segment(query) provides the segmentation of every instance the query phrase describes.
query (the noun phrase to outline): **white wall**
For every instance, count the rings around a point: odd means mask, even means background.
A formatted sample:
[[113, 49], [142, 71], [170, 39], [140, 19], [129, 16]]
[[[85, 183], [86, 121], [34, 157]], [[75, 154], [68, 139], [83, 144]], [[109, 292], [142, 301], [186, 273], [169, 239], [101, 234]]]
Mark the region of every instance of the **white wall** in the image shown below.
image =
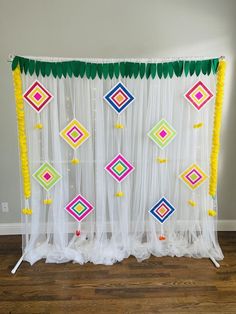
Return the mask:
[[18, 166], [17, 133], [14, 100], [10, 64], [6, 62], [10, 53], [22, 55], [43, 56], [87, 57], [160, 57], [201, 56], [216, 56], [225, 55], [228, 60], [225, 103], [223, 117], [218, 196], [220, 209], [220, 219], [229, 220], [236, 219], [236, 213], [234, 201], [236, 170], [235, 156], [236, 152], [235, 144], [236, 124], [236, 90], [233, 86], [235, 78], [236, 1], [232, 0], [155, 0], [96, 0], [40, 0], [0, 0], [0, 141], [1, 145], [0, 156], [0, 202], [9, 202], [9, 213], [2, 213], [0, 206], [0, 223], [14, 223], [20, 221], [20, 183]]

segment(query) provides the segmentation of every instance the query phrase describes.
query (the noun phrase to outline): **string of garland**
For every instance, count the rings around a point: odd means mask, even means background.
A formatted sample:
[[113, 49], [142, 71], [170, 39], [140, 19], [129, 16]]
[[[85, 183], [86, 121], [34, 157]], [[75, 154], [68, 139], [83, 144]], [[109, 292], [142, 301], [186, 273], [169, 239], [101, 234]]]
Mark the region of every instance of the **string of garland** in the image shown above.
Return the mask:
[[218, 155], [220, 147], [220, 135], [221, 123], [222, 109], [224, 93], [224, 86], [225, 76], [226, 64], [225, 60], [221, 60], [219, 63], [218, 71], [217, 76], [217, 83], [216, 90], [215, 107], [214, 120], [212, 140], [212, 145], [210, 163], [210, 175], [209, 190], [209, 194], [214, 197], [216, 194], [217, 185], [218, 169]]
[[23, 181], [23, 187], [24, 195], [26, 199], [29, 199], [31, 195], [30, 178], [30, 174], [28, 160], [27, 142], [25, 129], [25, 125], [24, 104], [23, 97], [21, 76], [20, 67], [18, 66], [14, 69], [13, 73], [13, 77], [14, 89], [16, 105], [16, 112], [18, 124], [18, 130], [19, 146], [21, 165], [21, 169]]
[[82, 78], [86, 77], [89, 79], [93, 79], [97, 76], [101, 79], [113, 78], [114, 77], [118, 78], [119, 76], [123, 77], [136, 78], [139, 76], [141, 78], [154, 78], [158, 76], [160, 79], [169, 77], [172, 78], [173, 76], [180, 77], [183, 73], [186, 77], [195, 73], [198, 77], [201, 72], [205, 75], [215, 74], [217, 71], [219, 60], [218, 58], [205, 60], [198, 60], [194, 61], [182, 60], [172, 62], [154, 63], [121, 62], [111, 63], [97, 63], [78, 61], [51, 62], [34, 60], [18, 56], [15, 56], [12, 63], [12, 70], [14, 71], [19, 64], [21, 73], [29, 74], [31, 75], [36, 74], [36, 76], [42, 75], [43, 77], [53, 75], [54, 78], [69, 77], [73, 76]]

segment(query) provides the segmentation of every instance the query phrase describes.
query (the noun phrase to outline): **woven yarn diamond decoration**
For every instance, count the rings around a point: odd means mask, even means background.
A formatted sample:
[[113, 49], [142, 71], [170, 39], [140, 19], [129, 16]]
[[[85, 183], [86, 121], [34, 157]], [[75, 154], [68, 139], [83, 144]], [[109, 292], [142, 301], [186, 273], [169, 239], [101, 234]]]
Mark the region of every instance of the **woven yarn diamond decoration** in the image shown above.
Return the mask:
[[163, 149], [173, 140], [176, 135], [176, 132], [174, 128], [164, 119], [162, 119], [148, 132], [148, 136], [162, 149]]
[[53, 97], [51, 93], [38, 81], [36, 80], [26, 91], [23, 96], [23, 97], [27, 102], [35, 111], [39, 113], [52, 99]]
[[155, 219], [161, 223], [165, 222], [167, 218], [171, 215], [172, 215], [175, 210], [174, 206], [164, 197], [162, 197], [149, 211], [149, 212]]
[[214, 96], [212, 92], [206, 87], [202, 81], [198, 81], [198, 82], [194, 84], [194, 86], [190, 88], [184, 96], [185, 96], [189, 103], [193, 105], [196, 110], [198, 111], [204, 107], [212, 98]]
[[133, 165], [126, 160], [122, 154], [118, 154], [111, 162], [109, 162], [105, 168], [105, 169], [117, 182], [121, 182], [122, 181], [135, 169]]
[[185, 170], [181, 175], [180, 173], [180, 179], [192, 190], [194, 190], [198, 188], [208, 177], [198, 165], [194, 164], [193, 164]]
[[66, 211], [79, 222], [83, 220], [85, 217], [93, 211], [94, 207], [81, 195], [80, 194], [74, 198], [65, 208]]
[[61, 176], [56, 170], [53, 166], [46, 162], [33, 174], [33, 176], [45, 190], [49, 191], [58, 181], [59, 179], [60, 181]]
[[86, 141], [90, 136], [89, 132], [87, 130], [80, 122], [75, 119], [73, 119], [60, 133], [61, 137], [75, 150], [76, 149]]
[[123, 83], [119, 82], [103, 97], [110, 106], [119, 114], [125, 110], [135, 99], [134, 97], [129, 90], [125, 87]]

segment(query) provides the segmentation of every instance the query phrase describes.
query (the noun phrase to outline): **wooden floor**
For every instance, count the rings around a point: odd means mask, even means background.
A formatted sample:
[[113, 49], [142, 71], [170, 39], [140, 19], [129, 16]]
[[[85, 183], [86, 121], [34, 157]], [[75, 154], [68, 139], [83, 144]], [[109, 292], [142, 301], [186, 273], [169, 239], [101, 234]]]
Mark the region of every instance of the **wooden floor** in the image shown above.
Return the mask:
[[64, 264], [46, 264], [42, 260], [32, 267], [24, 261], [15, 276], [9, 273], [20, 256], [21, 240], [19, 236], [0, 236], [0, 313], [68, 313], [105, 313], [140, 313], [144, 314], [153, 313], [212, 313], [236, 313], [236, 232], [225, 232], [219, 234], [220, 242], [226, 258], [221, 263], [221, 269], [216, 269], [208, 259], [172, 258], [168, 257], [162, 258], [153, 257], [141, 263], [137, 262], [135, 258], [130, 258], [112, 266], [108, 266], [88, 264], [82, 266], [70, 263]]

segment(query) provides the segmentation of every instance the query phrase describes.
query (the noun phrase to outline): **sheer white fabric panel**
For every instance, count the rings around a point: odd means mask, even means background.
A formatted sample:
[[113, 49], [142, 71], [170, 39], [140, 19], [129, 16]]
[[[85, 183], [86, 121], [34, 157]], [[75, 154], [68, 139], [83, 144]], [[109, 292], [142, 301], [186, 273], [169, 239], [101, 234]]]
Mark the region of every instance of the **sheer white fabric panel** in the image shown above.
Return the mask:
[[[50, 91], [54, 98], [43, 110], [40, 114], [43, 129], [39, 130], [34, 127], [38, 120], [38, 115], [29, 105], [25, 104], [29, 157], [31, 176], [45, 160], [52, 164], [63, 177], [48, 193], [54, 202], [49, 206], [42, 205], [47, 194], [35, 179], [31, 179], [32, 192], [31, 205], [33, 216], [21, 218], [27, 227], [23, 247], [26, 251], [25, 259], [32, 264], [43, 258], [48, 262], [58, 263], [72, 261], [82, 264], [90, 261], [96, 264], [112, 264], [133, 254], [140, 262], [152, 254], [156, 256], [174, 256], [207, 257], [212, 256], [217, 259], [222, 259], [223, 255], [217, 241], [215, 220], [206, 212], [214, 206], [212, 198], [208, 195], [208, 179], [193, 193], [178, 177], [191, 163], [197, 163], [208, 175], [211, 147], [214, 107], [214, 100], [210, 101], [199, 113], [184, 99], [184, 93], [200, 78], [215, 94], [216, 78], [214, 74], [179, 78], [155, 79], [126, 78], [114, 79], [60, 78], [23, 75], [23, 90], [25, 90], [37, 79]], [[82, 123], [91, 134], [90, 138], [78, 148], [75, 156], [81, 160], [78, 165], [71, 164], [74, 154], [72, 149], [58, 134], [74, 118]], [[122, 81], [135, 97], [135, 101], [119, 116], [102, 98], [118, 81]], [[178, 131], [175, 139], [162, 151], [146, 134], [163, 117]], [[136, 168], [122, 183], [118, 183], [103, 169], [120, 152]], [[63, 209], [79, 192], [96, 208], [79, 224]], [[147, 211], [164, 195], [177, 209], [162, 226]], [[169, 159], [167, 163], [161, 164], [156, 162], [157, 157]], [[194, 129], [193, 124], [204, 122], [204, 128]], [[116, 122], [124, 124], [124, 129], [113, 128]], [[187, 203], [190, 199], [196, 201], [197, 207], [192, 207]], [[116, 191], [123, 191], [125, 197], [115, 197]], [[158, 240], [161, 233], [167, 237], [165, 241]], [[77, 229], [81, 230], [80, 238], [74, 235]]]

